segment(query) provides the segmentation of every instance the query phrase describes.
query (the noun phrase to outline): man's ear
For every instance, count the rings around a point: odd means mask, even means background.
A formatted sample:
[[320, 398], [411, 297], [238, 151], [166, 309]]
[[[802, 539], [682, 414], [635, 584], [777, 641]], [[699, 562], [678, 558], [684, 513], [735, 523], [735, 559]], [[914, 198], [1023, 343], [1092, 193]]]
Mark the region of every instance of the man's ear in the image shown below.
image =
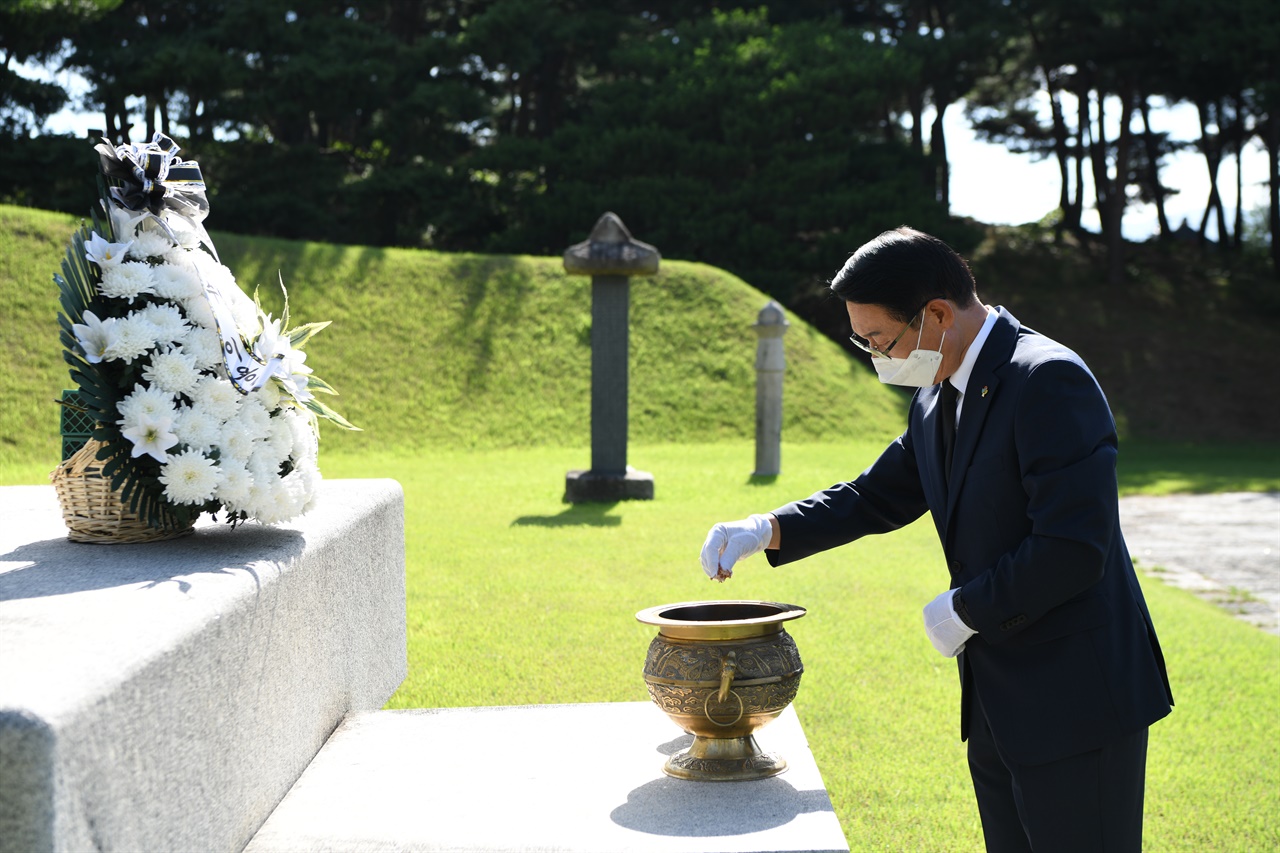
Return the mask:
[[924, 310], [924, 323], [937, 323], [944, 332], [953, 328], [956, 316], [955, 307], [949, 300], [942, 298], [937, 298], [927, 303]]

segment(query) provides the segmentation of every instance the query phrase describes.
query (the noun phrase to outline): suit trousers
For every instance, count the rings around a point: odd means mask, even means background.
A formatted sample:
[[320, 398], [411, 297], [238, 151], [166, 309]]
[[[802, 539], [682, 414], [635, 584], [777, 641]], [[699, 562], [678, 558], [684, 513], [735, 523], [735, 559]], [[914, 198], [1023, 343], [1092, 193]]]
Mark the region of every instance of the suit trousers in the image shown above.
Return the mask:
[[994, 739], [974, 689], [969, 691], [971, 706], [968, 759], [988, 853], [1141, 853], [1143, 808], [1148, 728], [1106, 743], [1102, 748], [1041, 765], [1025, 765], [1007, 759]]

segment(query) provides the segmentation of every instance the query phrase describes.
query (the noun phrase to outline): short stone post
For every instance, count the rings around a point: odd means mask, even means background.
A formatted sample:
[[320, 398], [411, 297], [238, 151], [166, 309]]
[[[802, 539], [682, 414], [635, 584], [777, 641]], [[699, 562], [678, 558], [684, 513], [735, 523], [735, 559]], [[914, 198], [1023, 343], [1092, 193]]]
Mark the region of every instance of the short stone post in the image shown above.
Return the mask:
[[635, 240], [617, 215], [607, 211], [596, 223], [586, 241], [573, 245], [564, 252], [564, 267], [567, 274], [592, 275], [592, 299], [591, 470], [570, 471], [566, 476], [565, 502], [607, 502], [630, 499], [653, 499], [653, 475], [631, 469], [627, 464], [629, 315], [629, 277], [657, 273], [661, 254], [651, 245]]
[[757, 322], [753, 326], [758, 336], [757, 356], [755, 366], [757, 374], [756, 391], [756, 443], [754, 476], [772, 476], [780, 473], [780, 444], [782, 425], [782, 398], [785, 363], [783, 337], [789, 324], [780, 305], [772, 299], [758, 314]]

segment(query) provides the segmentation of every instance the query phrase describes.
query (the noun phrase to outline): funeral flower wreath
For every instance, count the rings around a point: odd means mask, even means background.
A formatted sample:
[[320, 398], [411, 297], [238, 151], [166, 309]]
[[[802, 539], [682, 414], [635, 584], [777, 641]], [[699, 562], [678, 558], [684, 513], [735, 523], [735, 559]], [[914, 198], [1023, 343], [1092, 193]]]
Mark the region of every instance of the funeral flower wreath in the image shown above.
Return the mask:
[[72, 237], [57, 282], [60, 292], [60, 341], [83, 407], [94, 421], [102, 477], [109, 478], [122, 503], [154, 529], [189, 527], [201, 513], [224, 512], [232, 525], [252, 518], [267, 525], [292, 519], [312, 506], [319, 481], [317, 419], [326, 419], [346, 429], [358, 429], [315, 396], [337, 393], [308, 367], [303, 347], [328, 321], [291, 327], [287, 295], [279, 319], [264, 313], [256, 291], [250, 299], [221, 261], [203, 223], [209, 208], [198, 163], [179, 159], [179, 146], [159, 132], [150, 143], [118, 145], [98, 141], [100, 206]]

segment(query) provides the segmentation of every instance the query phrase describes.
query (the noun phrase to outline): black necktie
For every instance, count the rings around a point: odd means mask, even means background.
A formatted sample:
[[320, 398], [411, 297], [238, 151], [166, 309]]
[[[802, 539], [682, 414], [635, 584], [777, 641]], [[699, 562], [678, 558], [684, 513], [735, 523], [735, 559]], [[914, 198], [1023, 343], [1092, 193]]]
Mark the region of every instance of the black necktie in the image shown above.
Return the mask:
[[948, 481], [950, 477], [956, 433], [956, 407], [958, 392], [949, 380], [943, 380], [940, 395], [942, 439], [944, 451], [944, 473]]

